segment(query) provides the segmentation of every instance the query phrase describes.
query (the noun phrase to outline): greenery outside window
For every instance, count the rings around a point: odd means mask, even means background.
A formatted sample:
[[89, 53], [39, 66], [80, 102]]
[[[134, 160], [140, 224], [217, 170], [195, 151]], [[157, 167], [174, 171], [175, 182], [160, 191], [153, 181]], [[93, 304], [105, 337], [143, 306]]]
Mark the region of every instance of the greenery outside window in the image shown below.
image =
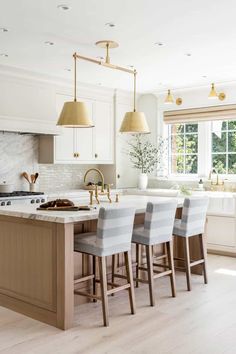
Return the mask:
[[170, 168], [171, 174], [198, 174], [198, 123], [192, 123], [190, 124], [173, 124], [169, 126], [170, 147], [169, 151], [170, 159]]
[[211, 139], [212, 143], [211, 150], [211, 156], [212, 166], [217, 170], [219, 174], [236, 174], [236, 120], [232, 121], [213, 121], [211, 124]]

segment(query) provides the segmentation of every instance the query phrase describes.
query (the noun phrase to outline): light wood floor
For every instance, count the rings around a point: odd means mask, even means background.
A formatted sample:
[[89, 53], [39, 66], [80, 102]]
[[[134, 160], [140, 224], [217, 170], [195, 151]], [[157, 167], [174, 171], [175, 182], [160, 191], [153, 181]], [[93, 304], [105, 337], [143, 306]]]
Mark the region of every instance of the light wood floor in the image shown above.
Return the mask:
[[[193, 276], [193, 290], [190, 294], [186, 290], [185, 275], [177, 272], [177, 298], [173, 299], [170, 295], [169, 279], [160, 279], [155, 281], [156, 299], [157, 304], [155, 308], [148, 306], [149, 301], [147, 285], [143, 285], [135, 291], [137, 306], [137, 315], [129, 315], [128, 293], [126, 291], [117, 295], [109, 300], [110, 310], [110, 327], [105, 329], [102, 325], [101, 303], [90, 303], [81, 305], [75, 309], [75, 327], [68, 331], [64, 332], [0, 307], [0, 353], [19, 354], [27, 354], [88, 353], [97, 354], [101, 353], [170, 354], [236, 354], [236, 258], [209, 255], [209, 284], [204, 286], [202, 277]], [[230, 275], [222, 274], [227, 270], [233, 271]]]

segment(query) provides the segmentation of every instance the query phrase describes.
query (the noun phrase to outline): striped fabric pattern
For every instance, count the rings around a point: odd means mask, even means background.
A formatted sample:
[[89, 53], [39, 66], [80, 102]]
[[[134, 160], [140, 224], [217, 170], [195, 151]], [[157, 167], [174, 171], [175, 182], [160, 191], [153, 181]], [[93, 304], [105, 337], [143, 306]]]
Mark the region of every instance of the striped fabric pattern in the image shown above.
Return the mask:
[[189, 198], [185, 198], [183, 206], [182, 219], [180, 220], [176, 219], [174, 225], [174, 229], [173, 231], [174, 235], [186, 237], [190, 237], [195, 235], [202, 234], [204, 231], [206, 216], [208, 204], [208, 197], [191, 197]]
[[96, 234], [91, 234], [86, 237], [86, 234], [80, 235], [75, 235], [75, 241], [74, 248], [76, 251], [91, 254], [98, 256], [105, 256], [112, 255], [118, 253], [125, 252], [131, 249], [131, 241], [133, 226], [135, 212], [135, 208], [130, 208], [107, 207], [108, 208], [101, 207], [99, 211], [97, 230]]
[[177, 205], [177, 200], [171, 200], [167, 202], [152, 203], [150, 202], [147, 203], [144, 225], [140, 227], [134, 229], [132, 238], [132, 242], [141, 244], [146, 245], [150, 245], [159, 244], [170, 241], [172, 238], [172, 234], [174, 221]]

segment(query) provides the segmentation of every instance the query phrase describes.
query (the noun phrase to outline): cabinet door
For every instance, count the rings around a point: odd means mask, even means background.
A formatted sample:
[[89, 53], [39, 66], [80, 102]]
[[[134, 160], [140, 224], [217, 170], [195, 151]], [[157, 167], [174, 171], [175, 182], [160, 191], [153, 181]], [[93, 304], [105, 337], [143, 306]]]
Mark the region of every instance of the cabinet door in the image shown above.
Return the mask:
[[[94, 131], [93, 133], [94, 128], [75, 128], [76, 132], [75, 148], [75, 152], [79, 154], [79, 157], [77, 158], [78, 162], [93, 162], [94, 158], [93, 153], [93, 139]], [[94, 122], [93, 115], [93, 106], [94, 104], [92, 100], [84, 99], [84, 98], [80, 100], [85, 103], [89, 113], [89, 115]]]
[[206, 230], [207, 242], [208, 246], [214, 245], [230, 247], [235, 247], [236, 245], [235, 221], [235, 218], [226, 217], [212, 216], [207, 216]]
[[117, 163], [116, 174], [116, 188], [122, 188], [137, 187], [137, 181], [138, 171], [132, 167], [129, 157], [127, 153], [129, 148], [128, 142], [133, 137], [129, 134], [123, 134], [119, 133], [120, 126], [126, 112], [133, 111], [129, 104], [124, 104], [118, 103], [116, 109], [116, 159]]
[[114, 134], [113, 129], [113, 120], [112, 103], [106, 102], [96, 101], [94, 109], [94, 121], [95, 125], [94, 132], [94, 157], [97, 163], [113, 163], [114, 158], [113, 157]]

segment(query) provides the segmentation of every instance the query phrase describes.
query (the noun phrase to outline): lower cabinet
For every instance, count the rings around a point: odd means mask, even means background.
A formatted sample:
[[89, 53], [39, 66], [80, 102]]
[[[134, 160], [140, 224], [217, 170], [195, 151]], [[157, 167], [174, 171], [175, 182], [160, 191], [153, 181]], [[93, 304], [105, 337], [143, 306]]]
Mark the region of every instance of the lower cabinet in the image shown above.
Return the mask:
[[208, 215], [206, 223], [206, 231], [205, 231], [207, 242], [207, 250], [212, 251], [222, 252], [226, 254], [229, 253], [236, 255], [236, 217], [220, 216]]
[[[82, 101], [85, 102], [89, 112], [89, 114], [93, 121], [95, 126], [92, 128], [61, 128], [61, 134], [55, 137], [47, 136], [40, 136], [39, 162], [42, 163], [85, 164], [110, 164], [114, 163], [114, 125], [113, 102], [81, 98]], [[57, 94], [57, 111], [59, 115], [65, 102], [74, 100], [71, 96]]]

